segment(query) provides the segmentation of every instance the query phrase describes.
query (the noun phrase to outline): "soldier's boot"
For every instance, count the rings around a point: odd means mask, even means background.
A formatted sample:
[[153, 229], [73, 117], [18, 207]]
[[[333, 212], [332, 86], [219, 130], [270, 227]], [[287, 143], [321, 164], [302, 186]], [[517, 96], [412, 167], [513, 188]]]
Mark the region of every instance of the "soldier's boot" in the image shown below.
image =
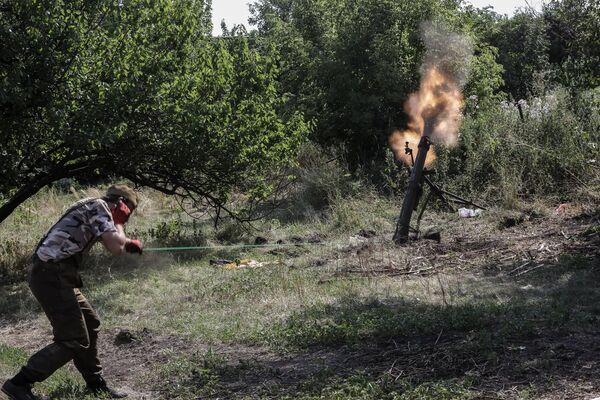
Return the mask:
[[18, 385], [14, 384], [11, 380], [7, 380], [3, 385], [1, 389], [2, 392], [7, 395], [10, 400], [38, 400], [38, 397], [34, 396], [31, 390], [31, 385]]
[[93, 395], [98, 396], [104, 398], [118, 399], [127, 397], [128, 395], [127, 393], [119, 391], [113, 388], [109, 387], [104, 379], [100, 378], [98, 381], [92, 382], [87, 384], [87, 388]]

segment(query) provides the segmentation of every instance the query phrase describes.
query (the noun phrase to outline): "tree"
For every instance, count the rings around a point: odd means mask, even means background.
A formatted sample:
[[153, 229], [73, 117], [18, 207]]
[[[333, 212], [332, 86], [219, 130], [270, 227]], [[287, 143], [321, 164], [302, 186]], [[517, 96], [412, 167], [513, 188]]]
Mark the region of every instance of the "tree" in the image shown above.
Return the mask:
[[510, 19], [505, 18], [500, 21], [495, 35], [491, 39], [492, 44], [499, 49], [498, 61], [505, 67], [503, 77], [505, 82], [504, 90], [516, 99], [521, 99], [532, 95], [534, 90], [533, 85], [537, 74], [547, 73], [551, 71], [548, 55], [549, 43], [546, 32], [547, 28], [544, 18], [529, 11], [519, 11]]
[[6, 200], [0, 209], [0, 223], [20, 204], [47, 184], [66, 177], [80, 177], [93, 173], [105, 176], [120, 176], [167, 193], [187, 196], [217, 208], [225, 208], [233, 188], [246, 189], [253, 198], [267, 195], [270, 189], [264, 180], [265, 174], [277, 164], [284, 164], [300, 143], [307, 130], [307, 125], [299, 113], [281, 114], [285, 100], [280, 95], [276, 81], [278, 71], [272, 58], [250, 50], [242, 37], [219, 40], [210, 37], [210, 2], [199, 0], [164, 0], [149, 2], [141, 0], [101, 1], [19, 0], [2, 2], [0, 17], [0, 139], [3, 144], [0, 161], [0, 192]]
[[[437, 20], [455, 31], [464, 33], [477, 24], [488, 26], [487, 20], [480, 16], [469, 18], [462, 10], [459, 1], [429, 0], [425, 1], [395, 0], [259, 0], [252, 7], [253, 21], [258, 27], [256, 43], [276, 46], [281, 54], [282, 88], [293, 95], [291, 104], [303, 111], [306, 117], [316, 123], [311, 139], [325, 146], [340, 146], [346, 150], [346, 157], [352, 169], [364, 168], [376, 177], [382, 170], [380, 163], [385, 159], [390, 131], [407, 123], [403, 105], [409, 94], [418, 88], [425, 47], [421, 37], [421, 24], [426, 21]], [[497, 49], [470, 32], [477, 51], [474, 61], [474, 74], [467, 88], [470, 94], [489, 97], [496, 94], [502, 82], [501, 76], [502, 70], [496, 61]], [[486, 17], [496, 24], [497, 17], [491, 14]]]
[[333, 0], [261, 0], [252, 5], [253, 21], [258, 27], [259, 40], [276, 45], [282, 55], [281, 64], [284, 90], [293, 94], [294, 105], [304, 112], [307, 118], [316, 121], [312, 139], [325, 146], [344, 146], [352, 169], [367, 165], [385, 156], [390, 129], [405, 122], [403, 103], [409, 93], [417, 87], [423, 46], [419, 37], [419, 24], [457, 6], [456, 2], [431, 0], [420, 2], [407, 1]]
[[550, 43], [549, 50], [550, 61], [558, 66], [558, 81], [566, 86], [581, 89], [593, 88], [600, 85], [600, 5], [597, 0], [567, 0], [561, 1], [553, 0], [544, 7], [544, 19], [547, 25], [547, 30]]

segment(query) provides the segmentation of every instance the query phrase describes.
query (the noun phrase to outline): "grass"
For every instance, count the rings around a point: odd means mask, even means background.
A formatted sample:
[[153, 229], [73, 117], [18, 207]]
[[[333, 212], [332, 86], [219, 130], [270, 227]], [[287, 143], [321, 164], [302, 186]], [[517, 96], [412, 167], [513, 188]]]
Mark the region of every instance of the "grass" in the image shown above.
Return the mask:
[[[131, 235], [142, 238], [146, 245], [252, 243], [256, 235], [299, 245], [274, 251], [270, 249], [221, 250], [186, 253], [146, 253], [142, 256], [108, 257], [98, 248], [89, 256], [83, 271], [84, 292], [101, 316], [105, 330], [124, 328], [137, 332], [147, 328], [155, 338], [176, 338], [190, 345], [170, 346], [168, 340], [144, 378], [137, 382], [164, 398], [315, 399], [470, 399], [495, 394], [496, 398], [537, 398], [558, 385], [557, 380], [576, 375], [555, 359], [567, 337], [582, 341], [595, 332], [600, 315], [597, 261], [579, 250], [559, 252], [552, 265], [518, 277], [506, 274], [522, 261], [502, 267], [481, 257], [466, 267], [473, 250], [466, 246], [459, 250], [449, 238], [442, 254], [430, 253], [426, 244], [400, 249], [386, 243], [393, 230], [398, 204], [368, 192], [359, 196], [331, 197], [325, 210], [307, 217], [286, 219], [285, 213], [258, 223], [253, 233], [229, 224], [214, 231], [208, 221], [193, 222], [179, 212], [166, 196], [145, 192], [139, 213], [128, 228]], [[19, 238], [10, 252], [4, 250], [5, 269], [20, 270], [17, 253], [26, 253], [68, 203], [83, 195], [79, 192], [64, 194], [50, 190], [31, 199], [22, 210], [1, 226], [0, 239]], [[428, 213], [424, 222], [447, 226], [451, 238], [477, 228], [476, 234], [466, 240], [505, 235], [510, 246], [517, 246], [511, 237], [554, 218], [551, 207], [542, 203], [522, 207], [527, 216], [540, 209], [514, 229], [500, 226], [505, 210], [492, 210], [479, 220], [461, 220], [454, 216]], [[25, 320], [48, 326], [18, 271], [0, 287], [0, 327]], [[420, 258], [436, 262], [438, 256], [447, 261], [460, 260], [459, 268], [444, 269], [432, 275], [391, 276], [369, 272]], [[55, 398], [83, 398], [82, 381], [71, 369], [65, 368], [36, 389]], [[10, 377], [26, 359], [27, 353], [0, 341], [0, 377]], [[269, 264], [259, 268], [228, 270], [209, 262], [219, 258], [237, 259], [252, 258]], [[360, 230], [374, 230], [377, 236], [369, 246], [357, 235]], [[593, 238], [597, 222], [581, 228], [581, 240]], [[514, 392], [506, 393], [502, 388], [509, 381], [523, 381]], [[505, 380], [490, 388], [489, 380], [498, 375]], [[311, 238], [322, 240], [326, 245], [310, 245]], [[348, 270], [362, 271], [366, 274], [350, 274]]]
[[415, 337], [433, 337], [441, 332], [449, 333], [479, 331], [491, 334], [496, 342], [506, 338], [517, 339], [540, 335], [544, 330], [555, 329], [569, 323], [575, 322], [567, 309], [563, 309], [553, 304], [532, 301], [513, 304], [499, 304], [492, 302], [487, 302], [457, 306], [445, 306], [407, 302], [398, 298], [394, 303], [386, 304], [378, 300], [363, 302], [353, 298], [343, 300], [335, 305], [320, 305], [298, 313], [294, 313], [283, 323], [271, 330], [274, 342], [303, 348], [315, 345], [339, 346], [345, 344], [358, 344], [365, 340], [408, 339]]
[[[97, 397], [86, 394], [84, 388], [82, 379], [70, 369], [63, 368], [58, 371], [42, 384], [36, 385], [36, 392], [46, 393], [49, 399], [78, 400], [93, 400]], [[13, 374], [18, 368], [24, 364], [27, 358], [28, 354], [23, 350], [8, 346], [0, 343], [0, 376], [7, 376]]]
[[[273, 371], [257, 363], [241, 363], [235, 366], [228, 365], [224, 357], [209, 349], [206, 353], [174, 359], [160, 369], [159, 375], [167, 384], [165, 391], [171, 399], [181, 399], [211, 397], [219, 398], [232, 392], [226, 383], [236, 379], [245, 379], [256, 385], [251, 395], [238, 394], [234, 398], [245, 399], [265, 399], [269, 398], [314, 400], [319, 399], [353, 399], [426, 400], [431, 399], [454, 400], [475, 398], [476, 393], [470, 390], [465, 382], [461, 383], [455, 380], [450, 380], [424, 384], [415, 384], [406, 379], [398, 380], [386, 373], [380, 374], [373, 374], [366, 371], [356, 371], [353, 376], [339, 376], [334, 369], [325, 367], [318, 370], [307, 380], [291, 385], [268, 380], [270, 376], [277, 375], [277, 371]], [[261, 381], [259, 377], [267, 378]]]

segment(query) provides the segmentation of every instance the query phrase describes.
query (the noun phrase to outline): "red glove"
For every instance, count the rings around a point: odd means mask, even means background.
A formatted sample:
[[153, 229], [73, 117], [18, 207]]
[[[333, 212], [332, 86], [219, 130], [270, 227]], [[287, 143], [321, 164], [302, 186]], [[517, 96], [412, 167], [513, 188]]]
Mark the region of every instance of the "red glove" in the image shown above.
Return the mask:
[[115, 225], [120, 224], [118, 225], [122, 225], [126, 223], [131, 213], [130, 209], [128, 207], [125, 202], [121, 201], [119, 201], [116, 206], [112, 211], [113, 220]]
[[125, 245], [125, 248], [126, 252], [131, 253], [135, 253], [142, 254], [143, 248], [141, 242], [138, 240], [128, 240]]

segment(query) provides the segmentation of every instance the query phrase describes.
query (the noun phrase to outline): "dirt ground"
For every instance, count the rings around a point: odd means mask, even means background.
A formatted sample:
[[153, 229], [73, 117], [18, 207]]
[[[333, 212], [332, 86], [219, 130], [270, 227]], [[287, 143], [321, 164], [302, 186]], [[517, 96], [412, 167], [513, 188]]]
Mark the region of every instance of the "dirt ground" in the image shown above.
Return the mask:
[[[195, 352], [204, 353], [210, 349], [224, 358], [224, 364], [221, 368], [221, 392], [210, 398], [232, 399], [242, 395], [251, 395], [259, 389], [263, 392], [271, 386], [294, 388], [324, 370], [335, 370], [341, 376], [350, 376], [359, 370], [405, 378], [418, 375], [420, 379], [436, 379], [464, 374], [481, 376], [477, 389], [482, 393], [482, 399], [514, 398], [518, 391], [532, 384], [539, 383], [546, 387], [545, 393], [539, 393], [537, 399], [591, 399], [600, 396], [600, 383], [597, 378], [600, 364], [600, 344], [597, 333], [575, 335], [561, 338], [541, 337], [498, 350], [502, 361], [491, 367], [480, 365], [467, 353], [461, 350], [465, 338], [450, 334], [440, 338], [415, 338], [412, 343], [400, 345], [394, 341], [368, 344], [359, 348], [346, 346], [333, 349], [316, 349], [306, 352], [281, 356], [261, 347], [226, 344], [208, 344], [172, 337], [158, 336], [148, 332], [135, 332], [136, 340], [130, 343], [117, 345], [114, 340], [119, 331], [115, 329], [103, 332], [100, 345], [105, 377], [119, 388], [128, 392], [132, 399], [146, 399], [169, 398], [168, 394], [142, 385], [148, 373], [177, 355], [188, 355]], [[34, 352], [38, 344], [49, 341], [48, 333], [34, 324], [23, 324], [11, 328], [3, 327], [0, 331], [4, 343]], [[535, 360], [548, 353], [552, 353], [552, 367], [531, 365], [522, 368], [530, 360]], [[195, 371], [189, 371], [191, 377]]]
[[[101, 332], [99, 346], [107, 380], [130, 393], [132, 399], [168, 398], [168, 393], [161, 393], [159, 384], [148, 385], [148, 374], [174, 357], [213, 351], [224, 359], [218, 371], [221, 385], [212, 398], [233, 398], [273, 387], [292, 389], [324, 370], [335, 370], [338, 376], [350, 376], [360, 370], [379, 375], [386, 374], [395, 379], [417, 377], [419, 381], [470, 376], [482, 399], [515, 398], [520, 391], [536, 383], [545, 390], [536, 392], [536, 399], [590, 399], [600, 396], [600, 381], [597, 376], [600, 365], [600, 326], [595, 329], [562, 335], [551, 332], [519, 342], [498, 345], [494, 350], [495, 362], [480, 361], [485, 358], [465, 350], [466, 335], [443, 331], [434, 337], [402, 338], [402, 342], [391, 339], [366, 343], [356, 346], [322, 347], [283, 355], [259, 346], [227, 343], [212, 343], [156, 334], [148, 330], [132, 332], [133, 340], [115, 340], [123, 335], [118, 327]], [[393, 259], [382, 251], [381, 237], [374, 236], [340, 250], [340, 258], [346, 260], [331, 278], [380, 275], [410, 277], [422, 277], [440, 272], [460, 274], [466, 273], [515, 279], [521, 287], [540, 285], [533, 277], [539, 272], [559, 266], [561, 254], [574, 254], [592, 262], [594, 268], [600, 268], [600, 238], [594, 227], [598, 227], [598, 213], [580, 210], [542, 217], [533, 213], [496, 218], [502, 226], [476, 225], [467, 220], [445, 225], [442, 242], [418, 241], [394, 253]], [[4, 344], [23, 349], [31, 353], [50, 340], [49, 325], [41, 320], [0, 325], [0, 336]]]

